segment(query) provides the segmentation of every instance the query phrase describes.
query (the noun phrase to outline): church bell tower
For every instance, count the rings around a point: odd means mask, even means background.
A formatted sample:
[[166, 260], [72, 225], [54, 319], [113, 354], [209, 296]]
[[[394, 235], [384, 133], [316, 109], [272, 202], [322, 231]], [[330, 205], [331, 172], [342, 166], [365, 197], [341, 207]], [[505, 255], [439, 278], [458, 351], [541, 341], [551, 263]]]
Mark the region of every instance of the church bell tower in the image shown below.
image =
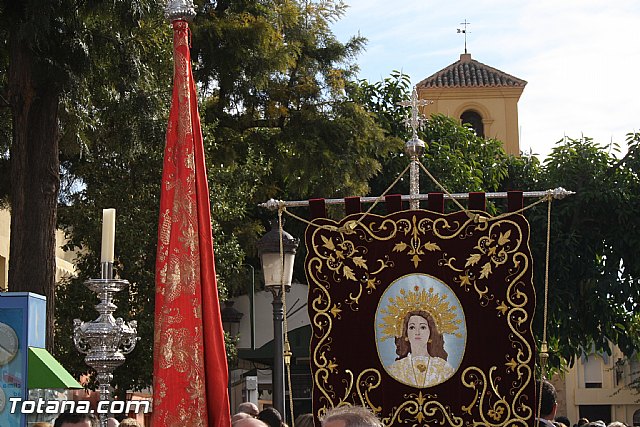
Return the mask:
[[505, 151], [509, 154], [520, 155], [518, 116], [517, 104], [527, 82], [518, 78], [474, 60], [469, 53], [463, 53], [459, 60], [416, 84], [419, 99], [434, 101], [424, 107], [423, 114], [428, 117], [432, 114], [439, 113], [458, 119], [462, 123], [469, 123], [477, 135], [487, 138], [494, 138], [503, 142]]

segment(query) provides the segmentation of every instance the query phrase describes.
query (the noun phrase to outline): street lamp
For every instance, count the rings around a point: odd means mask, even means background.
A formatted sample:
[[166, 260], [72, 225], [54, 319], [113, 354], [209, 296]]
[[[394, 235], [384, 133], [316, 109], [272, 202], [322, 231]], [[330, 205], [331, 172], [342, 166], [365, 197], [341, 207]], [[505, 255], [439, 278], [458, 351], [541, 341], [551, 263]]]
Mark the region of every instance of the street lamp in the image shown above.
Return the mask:
[[[257, 243], [258, 251], [261, 261], [265, 283], [265, 288], [269, 290], [273, 296], [274, 348], [274, 356], [272, 372], [273, 406], [285, 417], [284, 405], [285, 391], [284, 370], [283, 327], [284, 314], [283, 307], [283, 292], [288, 292], [291, 286], [292, 275], [296, 249], [299, 242], [283, 229], [281, 236], [277, 222], [271, 224], [271, 230], [264, 235]], [[282, 255], [281, 252], [281, 240], [282, 242]]]
[[223, 330], [229, 334], [232, 339], [238, 336], [240, 324], [243, 314], [232, 306], [236, 303], [232, 300], [225, 300], [224, 303], [224, 307], [221, 311], [221, 318], [223, 326]]

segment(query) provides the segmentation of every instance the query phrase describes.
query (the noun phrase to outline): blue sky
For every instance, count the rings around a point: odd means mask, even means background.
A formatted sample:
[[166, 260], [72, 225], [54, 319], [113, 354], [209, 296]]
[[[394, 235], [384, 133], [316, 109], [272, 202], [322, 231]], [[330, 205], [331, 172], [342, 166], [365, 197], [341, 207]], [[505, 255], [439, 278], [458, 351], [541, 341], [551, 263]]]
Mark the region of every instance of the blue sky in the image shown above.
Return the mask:
[[450, 0], [445, 2], [429, 0], [404, 0], [392, 2], [379, 0], [345, 0], [349, 7], [346, 13], [332, 28], [342, 42], [359, 33], [368, 39], [366, 51], [359, 56], [360, 77], [373, 82], [388, 76], [392, 70], [401, 70], [410, 76], [413, 84], [456, 61], [464, 50], [464, 37], [456, 32], [464, 20], [468, 21], [467, 48], [474, 59], [520, 78], [528, 82], [518, 105], [521, 149], [545, 156], [557, 141], [566, 136], [576, 138], [587, 136], [602, 144], [617, 142], [624, 148], [625, 133], [640, 130], [640, 6], [640, 2], [633, 0]]

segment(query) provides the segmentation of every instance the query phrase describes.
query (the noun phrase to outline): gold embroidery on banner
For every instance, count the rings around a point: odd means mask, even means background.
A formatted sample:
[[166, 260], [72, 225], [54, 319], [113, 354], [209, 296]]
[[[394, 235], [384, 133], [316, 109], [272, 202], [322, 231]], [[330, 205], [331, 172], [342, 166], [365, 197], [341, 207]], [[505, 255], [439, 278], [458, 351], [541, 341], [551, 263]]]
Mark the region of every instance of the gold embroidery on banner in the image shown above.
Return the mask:
[[165, 331], [164, 338], [164, 342], [161, 347], [160, 352], [160, 367], [164, 369], [174, 368], [177, 372], [184, 373], [188, 368], [188, 364], [191, 360], [191, 356], [193, 352], [194, 343], [189, 330], [185, 328], [169, 328]]
[[167, 388], [166, 384], [162, 378], [158, 377], [156, 377], [156, 382], [157, 392], [155, 396], [154, 395], [154, 400], [156, 405], [159, 406], [161, 405], [162, 401], [166, 396], [167, 392]]
[[375, 413], [379, 413], [383, 410], [381, 406], [376, 406], [371, 400], [368, 393], [379, 387], [381, 383], [381, 376], [379, 371], [375, 369], [366, 369], [360, 373], [357, 379], [357, 394], [362, 405], [371, 408]]
[[398, 423], [414, 426], [425, 425], [429, 426], [431, 422], [440, 425], [446, 425], [454, 427], [463, 427], [463, 419], [454, 415], [448, 406], [442, 405], [439, 401], [435, 400], [438, 396], [426, 393], [424, 396], [421, 390], [418, 394], [412, 393], [404, 396], [405, 400], [399, 407], [393, 409], [391, 413], [388, 417], [382, 419], [383, 423], [388, 426]]
[[[531, 266], [521, 226], [508, 217], [481, 223], [445, 216], [434, 219], [413, 217], [395, 220], [381, 217], [371, 221], [369, 215], [359, 222], [347, 220], [343, 226], [339, 224], [309, 228], [310, 244], [306, 267], [312, 293], [311, 306], [313, 332], [316, 338], [312, 353], [314, 394], [322, 407], [316, 411], [321, 416], [327, 408], [358, 403], [377, 411], [386, 426], [401, 424], [408, 426], [447, 425], [463, 427], [462, 413], [473, 418], [465, 427], [480, 426], [504, 427], [509, 426], [526, 426], [533, 415], [532, 401], [522, 393], [533, 380], [532, 364], [533, 350], [525, 336], [530, 334], [530, 318], [525, 307], [530, 303], [524, 290], [533, 285], [522, 280]], [[378, 241], [386, 241], [397, 238], [392, 253], [406, 255], [416, 270], [425, 260], [425, 255], [439, 252], [437, 266], [455, 273], [454, 282], [465, 292], [475, 292], [480, 307], [489, 307], [496, 316], [504, 319], [510, 334], [511, 350], [503, 356], [503, 364], [490, 367], [487, 372], [478, 367], [468, 366], [459, 378], [461, 388], [470, 389], [469, 401], [459, 408], [451, 408], [440, 403], [435, 396], [421, 392], [405, 395], [405, 402], [384, 413], [380, 395], [370, 393], [380, 387], [381, 375], [376, 369], [363, 367], [362, 371], [354, 371], [352, 367], [343, 367], [334, 354], [331, 338], [334, 326], [339, 327], [345, 307], [357, 312], [361, 298], [375, 297], [381, 283], [378, 274], [395, 265], [389, 254], [372, 255], [368, 245]], [[470, 240], [474, 248], [461, 259], [443, 252], [441, 242], [453, 239]], [[348, 286], [345, 302], [333, 301], [330, 288], [337, 285]], [[506, 277], [503, 283], [496, 282], [494, 278], [499, 270]]]
[[190, 223], [185, 226], [182, 230], [182, 234], [178, 239], [182, 244], [185, 250], [189, 253], [193, 254], [197, 253], [198, 243], [199, 242], [198, 235], [195, 229], [195, 224]]
[[161, 213], [161, 220], [160, 231], [159, 236], [160, 244], [165, 246], [169, 244], [170, 240], [171, 230], [171, 219], [168, 209]]
[[181, 266], [180, 260], [177, 254], [171, 254], [166, 265], [163, 267], [162, 274], [166, 271], [165, 284], [165, 296], [169, 304], [174, 301], [179, 297], [180, 297], [183, 291], [182, 286]]
[[423, 243], [421, 237], [430, 231], [432, 221], [429, 219], [422, 219], [419, 224], [417, 224], [416, 216], [413, 216], [410, 224], [408, 220], [403, 219], [398, 221], [398, 231], [411, 236], [408, 245], [405, 241], [401, 241], [394, 246], [393, 251], [396, 252], [403, 252], [406, 250], [408, 255], [414, 264], [414, 268], [417, 268], [422, 259], [419, 255], [425, 255], [427, 251], [441, 251], [440, 247], [435, 243], [429, 240]]
[[173, 409], [170, 414], [167, 414], [165, 421], [167, 427], [183, 427], [187, 426], [192, 427], [206, 427], [202, 415], [204, 413], [206, 413], [203, 408], [194, 408], [191, 403], [182, 399], [175, 409]]
[[206, 427], [206, 411], [202, 328], [197, 320], [202, 318], [201, 309], [196, 302], [196, 286], [200, 280], [196, 211], [194, 145], [191, 101], [190, 64], [188, 56], [188, 27], [186, 23], [174, 23], [174, 87], [180, 107], [173, 105], [167, 133], [167, 145], [165, 158], [167, 175], [162, 183], [167, 198], [161, 216], [159, 231], [157, 294], [164, 297], [164, 305], [156, 321], [154, 337], [154, 355], [158, 362], [157, 369], [169, 370], [169, 375], [178, 377], [182, 393], [181, 398], [178, 390], [168, 390], [165, 382], [158, 377], [159, 400], [154, 403], [154, 418], [161, 425], [169, 427]]
[[[154, 340], [157, 344], [162, 337], [165, 331], [170, 325], [174, 325], [182, 322], [183, 318], [178, 308], [163, 307], [163, 308], [159, 314], [157, 322], [155, 326]], [[155, 343], [153, 347], [156, 347]]]

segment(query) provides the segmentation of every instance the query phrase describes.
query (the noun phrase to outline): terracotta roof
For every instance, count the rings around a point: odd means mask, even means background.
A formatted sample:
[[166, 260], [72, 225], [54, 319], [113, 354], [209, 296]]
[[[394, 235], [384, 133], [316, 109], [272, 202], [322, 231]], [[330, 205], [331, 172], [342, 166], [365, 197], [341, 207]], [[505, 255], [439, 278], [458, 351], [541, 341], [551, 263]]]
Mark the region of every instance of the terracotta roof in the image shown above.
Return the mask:
[[472, 59], [470, 54], [461, 54], [460, 60], [439, 71], [423, 80], [418, 83], [417, 87], [435, 88], [450, 87], [524, 87], [528, 82], [491, 67]]

